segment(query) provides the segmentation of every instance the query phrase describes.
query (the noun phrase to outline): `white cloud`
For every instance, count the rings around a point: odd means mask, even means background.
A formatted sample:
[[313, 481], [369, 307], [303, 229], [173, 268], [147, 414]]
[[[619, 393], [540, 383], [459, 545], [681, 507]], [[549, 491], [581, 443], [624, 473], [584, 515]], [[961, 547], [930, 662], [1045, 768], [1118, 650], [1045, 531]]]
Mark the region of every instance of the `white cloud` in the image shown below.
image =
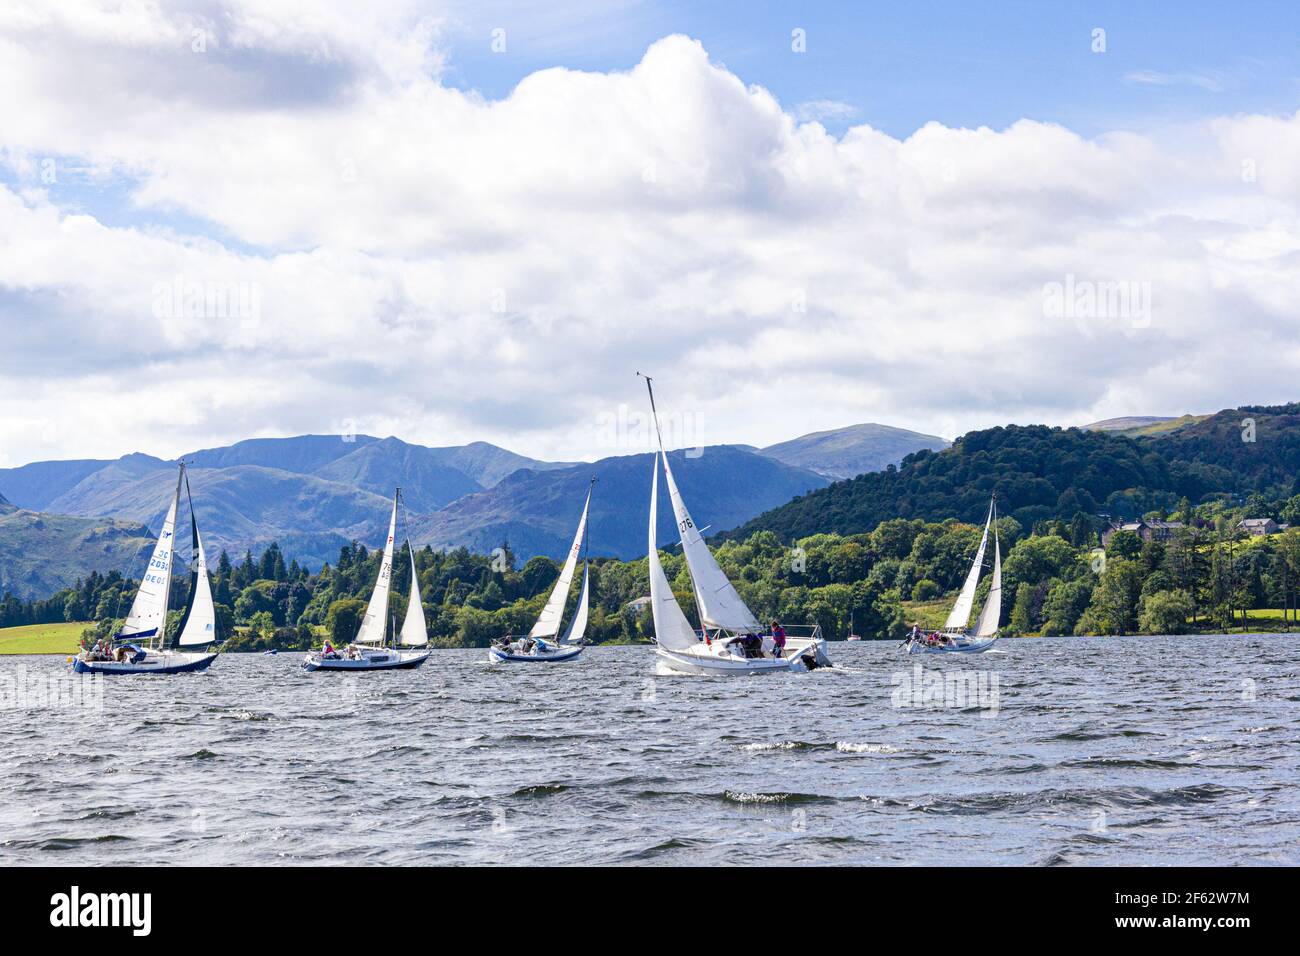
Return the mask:
[[[1116, 133], [1089, 141], [1060, 126], [1023, 120], [1001, 131], [927, 125], [900, 141], [862, 124], [836, 138], [715, 63], [695, 40], [668, 36], [626, 72], [539, 71], [498, 102], [441, 85], [440, 19], [406, 3], [386, 4], [355, 20], [307, 3], [210, 2], [173, 5], [10, 7], [0, 17], [0, 145], [11, 183], [0, 187], [0, 463], [143, 450], [164, 455], [254, 435], [355, 428], [438, 444], [483, 437], [533, 455], [570, 458], [641, 450], [612, 446], [599, 417], [643, 400], [635, 369], [657, 373], [665, 408], [693, 414], [700, 441], [768, 442], [871, 419], [947, 434], [1010, 420], [1068, 422], [1132, 413], [1170, 413], [1284, 399], [1298, 363], [1293, 302], [1299, 259], [1300, 117], [1230, 117], [1159, 134]], [[1054, 320], [1044, 314], [1044, 286], [1070, 275], [1086, 282], [1150, 282], [1153, 312], [1146, 326], [1106, 316]], [[175, 282], [256, 290], [256, 319], [157, 312], [157, 289]], [[84, 212], [87, 188], [124, 191], [133, 226], [110, 225]], [[194, 28], [213, 30], [207, 53], [191, 52]], [[59, 182], [41, 180], [50, 158]]]
[[844, 121], [856, 115], [858, 111], [853, 105], [844, 102], [828, 99], [818, 99], [803, 102], [796, 105], [793, 111], [795, 118], [804, 122], [831, 120], [832, 121]]
[[1174, 73], [1151, 70], [1132, 71], [1125, 75], [1125, 80], [1130, 83], [1142, 85], [1167, 86], [1192, 86], [1212, 92], [1223, 92], [1226, 80], [1218, 74], [1196, 73]]

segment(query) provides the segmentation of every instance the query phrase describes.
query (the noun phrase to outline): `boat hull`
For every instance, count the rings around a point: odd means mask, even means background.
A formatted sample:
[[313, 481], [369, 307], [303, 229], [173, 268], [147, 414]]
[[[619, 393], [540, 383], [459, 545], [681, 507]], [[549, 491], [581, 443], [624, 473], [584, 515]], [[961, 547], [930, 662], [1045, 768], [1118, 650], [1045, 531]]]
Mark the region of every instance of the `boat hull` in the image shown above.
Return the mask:
[[430, 651], [388, 651], [384, 652], [367, 652], [357, 659], [339, 658], [325, 658], [315, 653], [308, 654], [302, 661], [303, 669], [310, 672], [358, 672], [384, 670], [413, 669], [420, 667], [430, 656]]
[[718, 650], [723, 645], [717, 640], [712, 647], [701, 641], [698, 647], [683, 651], [676, 651], [657, 646], [656, 654], [660, 662], [673, 672], [690, 675], [739, 676], [779, 673], [804, 672], [815, 668], [832, 666], [822, 639], [799, 639], [791, 638], [787, 640], [785, 653], [781, 658], [767, 657], [749, 658]]
[[72, 668], [75, 673], [110, 675], [148, 674], [174, 674], [205, 671], [217, 657], [216, 653], [173, 652], [169, 651], [157, 652], [149, 651], [143, 661], [120, 662], [108, 661], [89, 661], [79, 657], [73, 659]]
[[988, 650], [996, 642], [997, 637], [984, 639], [972, 639], [964, 642], [960, 637], [955, 643], [947, 645], [931, 646], [925, 645], [915, 641], [908, 643], [908, 655], [923, 654], [980, 653]]
[[488, 661], [495, 663], [557, 663], [574, 660], [582, 653], [583, 646], [567, 647], [557, 647], [554, 651], [540, 654], [516, 654], [503, 651], [491, 645], [488, 649]]

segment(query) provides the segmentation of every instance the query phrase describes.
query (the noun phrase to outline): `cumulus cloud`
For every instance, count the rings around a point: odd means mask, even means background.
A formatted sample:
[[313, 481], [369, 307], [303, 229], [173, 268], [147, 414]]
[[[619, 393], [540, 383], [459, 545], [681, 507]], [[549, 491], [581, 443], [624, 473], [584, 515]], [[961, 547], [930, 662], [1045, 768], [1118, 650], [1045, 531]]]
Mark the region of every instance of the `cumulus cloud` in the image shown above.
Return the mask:
[[[1293, 303], [1299, 257], [1300, 117], [1233, 116], [1151, 135], [1123, 131], [1088, 140], [1059, 125], [1023, 120], [1001, 130], [924, 126], [900, 141], [863, 123], [838, 136], [715, 62], [696, 40], [666, 36], [625, 72], [539, 71], [498, 101], [443, 85], [442, 19], [415, 4], [377, 4], [354, 19], [307, 3], [195, 2], [158, 6], [146, 3], [9, 6], [0, 17], [0, 397], [0, 463], [143, 450], [167, 455], [253, 435], [353, 429], [438, 444], [483, 438], [538, 456], [570, 459], [636, 451], [600, 423], [643, 401], [634, 369], [658, 375], [664, 408], [691, 416], [694, 441], [768, 442], [868, 419], [946, 434], [1008, 421], [1076, 422], [1115, 414], [1168, 413], [1284, 399], [1298, 362]], [[1068, 280], [1073, 288], [1146, 288], [1151, 308], [1139, 317], [1086, 308], [1053, 314], [1044, 288]], [[88, 189], [116, 197], [129, 214], [120, 222], [87, 211]]]

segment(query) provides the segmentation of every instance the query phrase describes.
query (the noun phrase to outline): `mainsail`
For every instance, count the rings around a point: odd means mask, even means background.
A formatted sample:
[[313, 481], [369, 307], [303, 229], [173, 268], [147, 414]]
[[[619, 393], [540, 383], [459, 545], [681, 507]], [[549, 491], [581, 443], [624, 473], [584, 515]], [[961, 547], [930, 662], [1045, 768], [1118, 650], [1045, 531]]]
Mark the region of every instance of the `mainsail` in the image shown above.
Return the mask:
[[651, 605], [656, 644], [669, 650], [686, 650], [697, 644], [699, 639], [685, 616], [672, 591], [661, 564], [657, 547], [656, 527], [658, 515], [657, 497], [659, 460], [656, 455], [652, 482], [648, 539], [648, 565]]
[[994, 509], [991, 503], [988, 516], [977, 552], [962, 589], [946, 621], [945, 630], [963, 631], [967, 627], [982, 569], [982, 565]]
[[529, 633], [529, 637], [538, 638], [552, 637], [559, 633], [562, 616], [583, 544], [588, 518], [588, 514], [591, 498], [590, 488], [573, 541], [564, 565], [545, 606]]
[[1000, 618], [1002, 593], [1000, 547], [995, 526], [994, 528], [995, 550], [995, 558], [993, 574], [991, 580], [991, 586], [976, 626], [976, 637], [989, 637], [994, 635], [998, 629]]
[[194, 556], [194, 566], [191, 577], [190, 596], [176, 642], [178, 646], [187, 647], [207, 645], [216, 639], [215, 610], [207, 568], [205, 554], [194, 510], [187, 473], [185, 483], [187, 498], [189, 502]]
[[368, 607], [355, 640], [356, 643], [375, 644], [382, 644], [384, 639], [391, 584], [394, 544], [396, 529], [398, 497], [395, 493], [392, 514], [385, 547], [377, 581], [373, 590]]
[[142, 577], [130, 611], [117, 638], [147, 638], [162, 634], [165, 630], [169, 601], [172, 562], [174, 550], [174, 534], [181, 482], [185, 472], [182, 464], [173, 498], [165, 516], [160, 534], [146, 571]]
[[411, 560], [411, 576], [410, 591], [407, 610], [400, 634], [401, 643], [406, 646], [425, 646], [429, 642], [420, 593], [420, 586], [415, 561], [413, 547], [408, 538], [407, 545]]
[[681, 543], [694, 585], [702, 623], [707, 628], [719, 628], [738, 633], [754, 633], [762, 630], [761, 626], [715, 560], [689, 513], [678, 489], [666, 454], [661, 450], [667, 484], [680, 535]]

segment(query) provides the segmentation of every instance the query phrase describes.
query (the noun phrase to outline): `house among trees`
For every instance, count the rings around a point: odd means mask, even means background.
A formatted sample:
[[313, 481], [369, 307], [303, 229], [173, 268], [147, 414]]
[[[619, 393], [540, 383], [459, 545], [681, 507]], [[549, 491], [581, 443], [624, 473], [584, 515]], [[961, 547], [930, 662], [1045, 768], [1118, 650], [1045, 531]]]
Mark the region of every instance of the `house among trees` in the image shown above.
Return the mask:
[[1176, 533], [1185, 527], [1184, 522], [1155, 520], [1153, 519], [1128, 522], [1111, 522], [1101, 535], [1102, 548], [1107, 547], [1114, 534], [1119, 531], [1129, 531], [1137, 535], [1144, 543], [1153, 540], [1163, 542], [1172, 539]]
[[1271, 518], [1245, 518], [1238, 523], [1237, 529], [1253, 536], [1265, 536], [1279, 533], [1283, 528]]

